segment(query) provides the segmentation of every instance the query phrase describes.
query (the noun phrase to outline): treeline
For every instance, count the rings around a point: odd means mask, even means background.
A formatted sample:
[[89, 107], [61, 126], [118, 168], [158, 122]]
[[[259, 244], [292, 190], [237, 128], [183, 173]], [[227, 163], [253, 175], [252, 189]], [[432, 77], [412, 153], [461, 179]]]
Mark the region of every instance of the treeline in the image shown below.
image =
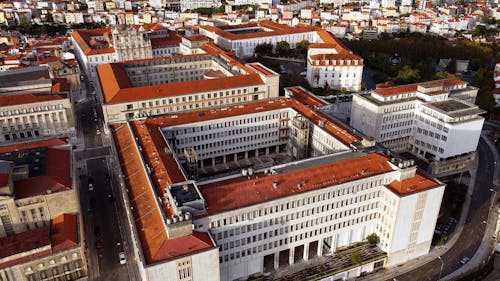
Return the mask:
[[90, 29], [106, 27], [106, 23], [96, 23], [92, 22], [90, 23], [85, 23], [68, 25], [64, 24], [49, 24], [47, 23], [42, 25], [26, 23], [22, 23], [18, 25], [5, 26], [5, 25], [0, 26], [1, 29], [6, 30], [14, 30], [27, 35], [47, 35], [51, 36], [64, 35], [70, 29]]
[[407, 60], [411, 64], [415, 64], [420, 61], [432, 59], [436, 61], [443, 58], [478, 60], [483, 64], [488, 64], [498, 58], [497, 50], [497, 46], [491, 46], [483, 45], [466, 40], [461, 40], [453, 43], [438, 37], [427, 35], [412, 35], [408, 37], [386, 40], [353, 40], [349, 41], [345, 40], [344, 42], [350, 49], [364, 58], [376, 56], [381, 54], [392, 55], [396, 53], [401, 57]]

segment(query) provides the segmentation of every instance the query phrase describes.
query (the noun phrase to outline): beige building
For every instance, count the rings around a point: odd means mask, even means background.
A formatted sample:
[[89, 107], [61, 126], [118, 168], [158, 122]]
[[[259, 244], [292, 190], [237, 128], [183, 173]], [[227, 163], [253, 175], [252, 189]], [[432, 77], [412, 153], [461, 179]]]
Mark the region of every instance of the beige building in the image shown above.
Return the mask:
[[70, 161], [70, 151], [66, 140], [60, 139], [49, 139], [51, 140], [38, 141], [16, 145], [0, 147], [0, 166], [2, 182], [0, 182], [0, 237], [10, 236], [28, 230], [49, 225], [51, 219], [64, 213], [76, 213], [80, 210], [76, 192], [72, 185], [72, 173]]
[[83, 236], [82, 225], [79, 216], [80, 210], [77, 192], [73, 184], [74, 170], [71, 164], [70, 149], [66, 139], [49, 139], [22, 143], [14, 145], [0, 147], [0, 196], [0, 244], [3, 248], [0, 252], [0, 281], [65, 280], [77, 280], [87, 275], [83, 244], [81, 240]]
[[103, 111], [107, 123], [120, 122], [130, 119], [203, 108], [223, 106], [277, 97], [278, 95], [279, 75], [258, 63], [243, 64], [227, 54], [205, 38], [204, 42], [188, 40], [196, 53], [188, 55], [183, 55], [102, 65], [97, 68], [100, 86], [103, 98]]
[[51, 137], [61, 137], [75, 134], [73, 110], [71, 101], [68, 94], [52, 94], [20, 94], [0, 96], [0, 144], [5, 143], [39, 139]]
[[11, 236], [0, 238], [0, 245], [2, 245], [2, 251], [0, 251], [0, 281], [7, 281], [69, 280], [83, 280], [87, 273], [84, 250], [79, 231], [79, 220], [77, 214], [67, 214], [65, 213], [58, 216], [48, 222], [47, 226], [42, 227], [30, 230]]

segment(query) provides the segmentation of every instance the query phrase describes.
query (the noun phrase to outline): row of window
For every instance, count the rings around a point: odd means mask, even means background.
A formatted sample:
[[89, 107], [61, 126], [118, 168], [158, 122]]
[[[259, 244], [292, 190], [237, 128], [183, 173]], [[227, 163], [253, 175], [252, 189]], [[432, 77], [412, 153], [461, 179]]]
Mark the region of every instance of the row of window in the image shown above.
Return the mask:
[[[224, 92], [217, 92], [205, 94], [198, 94], [191, 96], [185, 96], [174, 98], [164, 99], [160, 101], [160, 100], [145, 102], [141, 102], [141, 108], [148, 108], [156, 106], [166, 105], [170, 105], [189, 102], [196, 101], [205, 101], [205, 98], [210, 99], [219, 97], [219, 98], [232, 96], [236, 95], [247, 94], [247, 90], [245, 87], [244, 89], [240, 89], [228, 91]], [[134, 109], [134, 104], [127, 104], [127, 110], [130, 110]], [[254, 92], [256, 92], [260, 89], [258, 87], [254, 87]], [[226, 99], [227, 104], [229, 99]], [[221, 101], [221, 104], [225, 103]], [[233, 102], [235, 101], [233, 97]]]
[[[266, 215], [284, 211], [299, 207], [317, 203], [318, 202], [332, 199], [336, 197], [347, 195], [382, 185], [382, 179], [361, 184], [340, 188], [318, 195], [308, 197], [273, 206], [241, 214], [218, 220], [212, 221], [210, 225], [213, 228], [230, 225], [242, 221], [250, 220], [256, 218]], [[377, 191], [367, 197], [363, 197], [365, 200], [380, 196], [380, 191]], [[353, 197], [349, 199], [348, 198], [345, 204], [351, 204], [358, 201], [358, 197]], [[337, 208], [344, 206], [344, 200], [335, 203]]]
[[[219, 261], [221, 263], [230, 261], [252, 255], [278, 247], [313, 237], [316, 237], [325, 233], [329, 233], [352, 226], [360, 223], [369, 221], [378, 217], [378, 214], [371, 214], [341, 222], [331, 225], [312, 230], [281, 239], [274, 240], [267, 243], [250, 247], [241, 251], [230, 253], [226, 255], [221, 254]], [[269, 239], [263, 238], [267, 240]]]

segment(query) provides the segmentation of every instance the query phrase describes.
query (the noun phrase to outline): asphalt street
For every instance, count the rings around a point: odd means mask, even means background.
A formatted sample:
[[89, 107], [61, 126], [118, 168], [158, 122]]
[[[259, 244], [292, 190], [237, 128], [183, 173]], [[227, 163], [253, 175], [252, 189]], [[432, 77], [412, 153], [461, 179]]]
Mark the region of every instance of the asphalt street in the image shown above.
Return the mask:
[[[102, 111], [94, 98], [92, 87], [86, 83], [82, 83], [82, 90], [79, 101], [76, 106], [76, 115], [79, 134], [79, 138], [83, 139], [84, 147], [79, 149], [75, 153], [75, 158], [84, 163], [83, 168], [79, 169], [81, 186], [80, 195], [85, 227], [85, 235], [87, 243], [87, 256], [90, 280], [108, 280], [112, 281], [131, 280], [129, 272], [135, 265], [132, 255], [128, 252], [126, 265], [121, 265], [119, 261], [119, 253], [127, 250], [127, 245], [122, 240], [122, 220], [118, 219], [115, 196], [113, 192], [112, 184], [115, 175], [110, 173], [109, 163], [110, 147], [103, 147]], [[93, 185], [93, 191], [88, 190], [90, 181]]]
[[[463, 265], [459, 262], [463, 257], [467, 257], [471, 258], [476, 252], [483, 238], [486, 226], [486, 222], [492, 198], [494, 194], [490, 190], [493, 186], [493, 176], [495, 164], [492, 153], [486, 143], [480, 139], [478, 150], [479, 164], [473, 194], [471, 198], [470, 208], [465, 222], [464, 229], [455, 244], [442, 256], [443, 266], [441, 277], [451, 273]], [[429, 281], [438, 280], [442, 263], [437, 257], [433, 261], [419, 268], [396, 277], [395, 279], [399, 281], [417, 281], [421, 280]]]

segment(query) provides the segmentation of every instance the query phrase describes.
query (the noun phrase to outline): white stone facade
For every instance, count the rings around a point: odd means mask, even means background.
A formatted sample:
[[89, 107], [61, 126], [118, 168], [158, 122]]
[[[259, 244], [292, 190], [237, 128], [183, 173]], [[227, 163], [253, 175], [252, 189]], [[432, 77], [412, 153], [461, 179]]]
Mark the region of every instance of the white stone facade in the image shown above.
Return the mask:
[[[46, 138], [52, 136], [66, 136], [75, 134], [74, 119], [72, 105], [69, 98], [64, 98], [45, 101], [34, 98], [31, 102], [5, 106], [0, 106], [0, 143], [4, 143], [29, 140], [29, 139]], [[17, 99], [13, 95], [11, 99]]]

